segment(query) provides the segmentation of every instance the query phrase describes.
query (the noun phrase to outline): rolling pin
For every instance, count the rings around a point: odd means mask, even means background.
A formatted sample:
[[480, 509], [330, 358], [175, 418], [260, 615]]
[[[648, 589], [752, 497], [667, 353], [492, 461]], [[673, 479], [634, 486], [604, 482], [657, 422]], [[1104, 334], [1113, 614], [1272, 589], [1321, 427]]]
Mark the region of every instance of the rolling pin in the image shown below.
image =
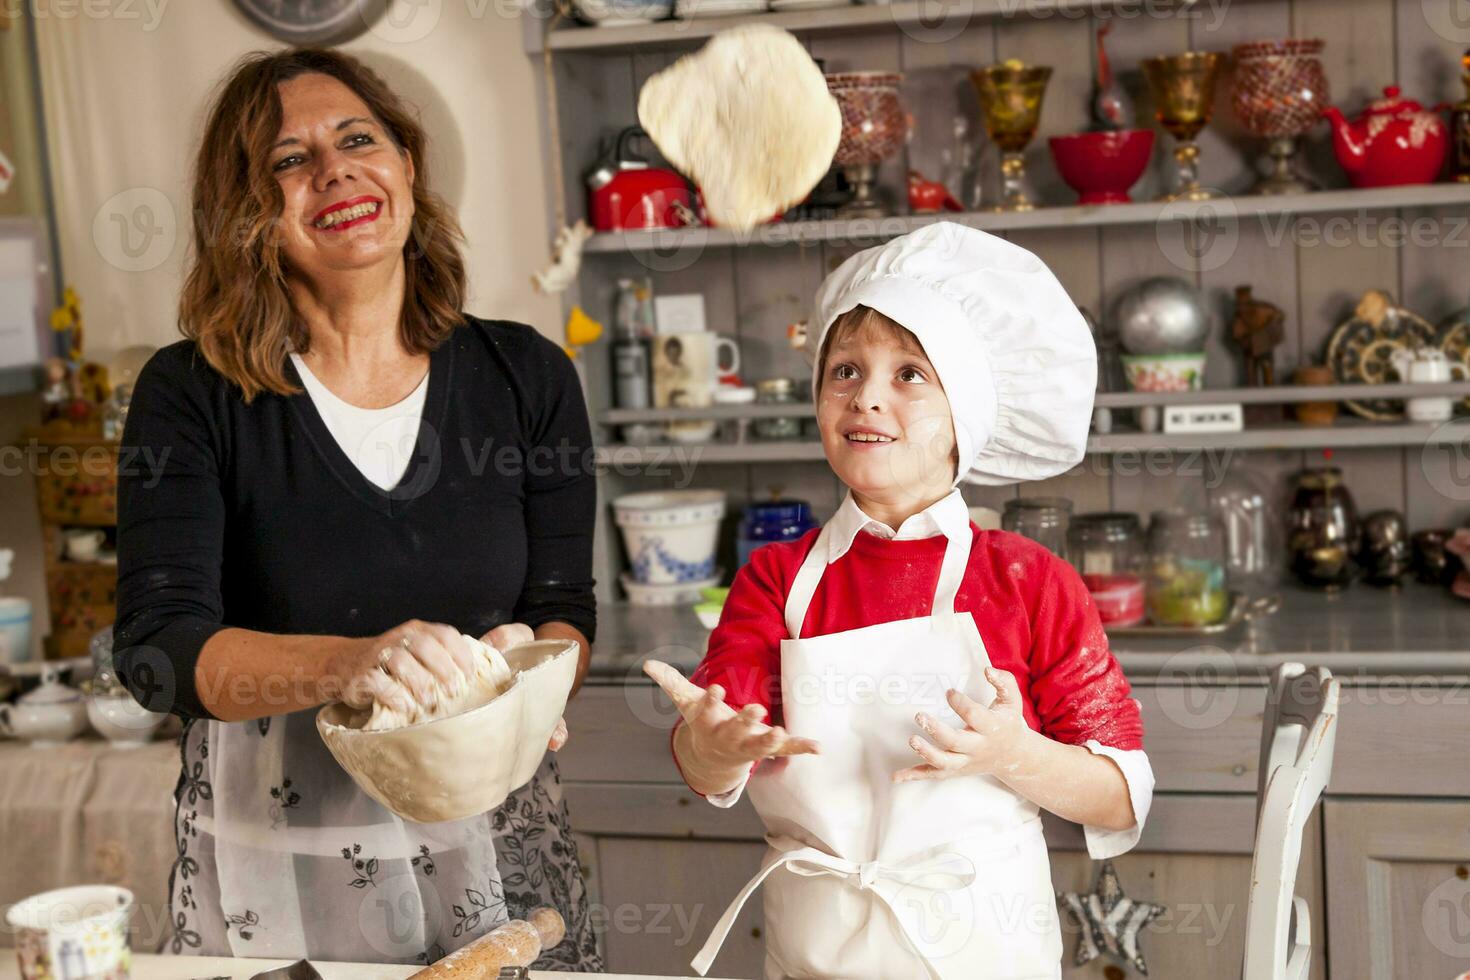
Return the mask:
[[412, 975], [408, 980], [495, 980], [502, 967], [529, 966], [538, 958], [543, 950], [557, 945], [565, 935], [565, 923], [557, 910], [547, 905], [531, 910], [526, 920], [512, 920], [448, 955], [426, 968]]

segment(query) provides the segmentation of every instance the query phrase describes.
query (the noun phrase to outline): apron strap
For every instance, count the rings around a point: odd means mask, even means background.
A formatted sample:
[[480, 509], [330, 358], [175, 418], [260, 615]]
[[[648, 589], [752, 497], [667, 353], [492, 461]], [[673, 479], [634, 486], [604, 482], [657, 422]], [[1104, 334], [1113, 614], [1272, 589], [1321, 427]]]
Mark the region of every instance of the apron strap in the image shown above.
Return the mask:
[[812, 598], [828, 564], [827, 559], [831, 534], [831, 525], [829, 521], [823, 528], [799, 570], [788, 595], [785, 607], [785, 620], [789, 638], [798, 640]]

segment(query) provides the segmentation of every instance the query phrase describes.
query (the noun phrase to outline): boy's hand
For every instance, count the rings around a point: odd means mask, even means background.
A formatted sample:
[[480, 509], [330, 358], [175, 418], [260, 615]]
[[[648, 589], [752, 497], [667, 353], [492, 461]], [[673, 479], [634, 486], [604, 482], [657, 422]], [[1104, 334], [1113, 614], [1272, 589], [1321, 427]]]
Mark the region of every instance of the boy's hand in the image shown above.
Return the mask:
[[672, 666], [650, 659], [643, 664], [644, 672], [662, 688], [678, 709], [687, 728], [695, 758], [680, 761], [687, 766], [692, 761], [698, 768], [710, 771], [743, 768], [756, 761], [771, 757], [818, 753], [818, 745], [814, 740], [791, 736], [782, 727], [763, 724], [766, 709], [756, 704], [747, 705], [738, 712], [725, 703], [722, 686], [715, 684], [704, 690], [688, 680]]
[[987, 708], [955, 689], [947, 693], [948, 703], [966, 724], [965, 730], [958, 730], [921, 711], [915, 718], [927, 738], [917, 735], [910, 737], [909, 745], [925, 762], [893, 773], [893, 781], [898, 782], [976, 775], [1000, 776], [1007, 765], [1013, 764], [1020, 755], [1022, 744], [1031, 731], [1024, 718], [1020, 693], [1014, 677], [1010, 672], [987, 666], [985, 676], [996, 689], [996, 698]]

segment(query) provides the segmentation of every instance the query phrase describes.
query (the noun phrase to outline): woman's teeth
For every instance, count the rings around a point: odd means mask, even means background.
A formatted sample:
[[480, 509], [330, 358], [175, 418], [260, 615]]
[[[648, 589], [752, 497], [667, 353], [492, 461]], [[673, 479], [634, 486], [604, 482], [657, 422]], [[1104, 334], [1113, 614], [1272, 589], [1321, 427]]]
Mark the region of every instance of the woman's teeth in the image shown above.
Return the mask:
[[379, 202], [366, 202], [355, 206], [333, 212], [324, 217], [316, 222], [316, 226], [320, 228], [328, 228], [340, 223], [375, 213], [379, 207]]
[[894, 441], [891, 437], [871, 433], [859, 432], [848, 433], [846, 438], [850, 441], [860, 442], [881, 443], [886, 443]]

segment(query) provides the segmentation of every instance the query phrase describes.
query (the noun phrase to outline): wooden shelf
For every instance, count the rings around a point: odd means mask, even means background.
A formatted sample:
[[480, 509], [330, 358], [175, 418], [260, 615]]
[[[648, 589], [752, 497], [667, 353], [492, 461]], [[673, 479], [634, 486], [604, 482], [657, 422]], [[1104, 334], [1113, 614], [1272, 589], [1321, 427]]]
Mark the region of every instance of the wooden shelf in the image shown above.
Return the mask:
[[[1460, 444], [1470, 441], [1470, 418], [1446, 423], [1374, 423], [1346, 420], [1325, 428], [1293, 424], [1249, 429], [1235, 433], [1160, 433], [1122, 432], [1089, 436], [1087, 450], [1090, 455], [1156, 451], [1336, 449]], [[747, 464], [816, 461], [825, 459], [821, 444], [812, 439], [728, 444], [663, 444], [647, 445], [607, 444], [596, 448], [596, 462], [604, 466], [637, 466], [686, 462], [696, 464]]]
[[[856, 31], [934, 25], [938, 20], [935, 3], [928, 0], [907, 0], [889, 4], [851, 4], [815, 10], [776, 12], [772, 11], [742, 15], [693, 19], [674, 19], [620, 27], [569, 26], [551, 31], [548, 47], [557, 52], [608, 53], [690, 46], [728, 28], [753, 24], [769, 24], [802, 36]], [[943, 20], [964, 22], [994, 18], [1049, 15], [1055, 13], [1112, 9], [1120, 6], [1123, 0], [942, 0]], [[539, 52], [542, 47], [539, 33], [527, 38], [528, 51]], [[1196, 0], [1185, 0], [1171, 5], [1181, 8], [1192, 6]]]
[[1268, 196], [1252, 195], [1230, 196], [1207, 202], [1135, 202], [1131, 204], [1041, 207], [1029, 212], [979, 212], [907, 215], [870, 219], [775, 222], [742, 233], [720, 228], [634, 230], [593, 234], [583, 249], [588, 254], [668, 253], [713, 248], [775, 247], [826, 242], [854, 245], [874, 245], [944, 219], [991, 232], [1129, 225], [1195, 220], [1234, 222], [1244, 219], [1342, 211], [1377, 211], [1404, 208], [1470, 205], [1470, 184], [1441, 183], [1369, 189], [1335, 189], [1300, 194]]

